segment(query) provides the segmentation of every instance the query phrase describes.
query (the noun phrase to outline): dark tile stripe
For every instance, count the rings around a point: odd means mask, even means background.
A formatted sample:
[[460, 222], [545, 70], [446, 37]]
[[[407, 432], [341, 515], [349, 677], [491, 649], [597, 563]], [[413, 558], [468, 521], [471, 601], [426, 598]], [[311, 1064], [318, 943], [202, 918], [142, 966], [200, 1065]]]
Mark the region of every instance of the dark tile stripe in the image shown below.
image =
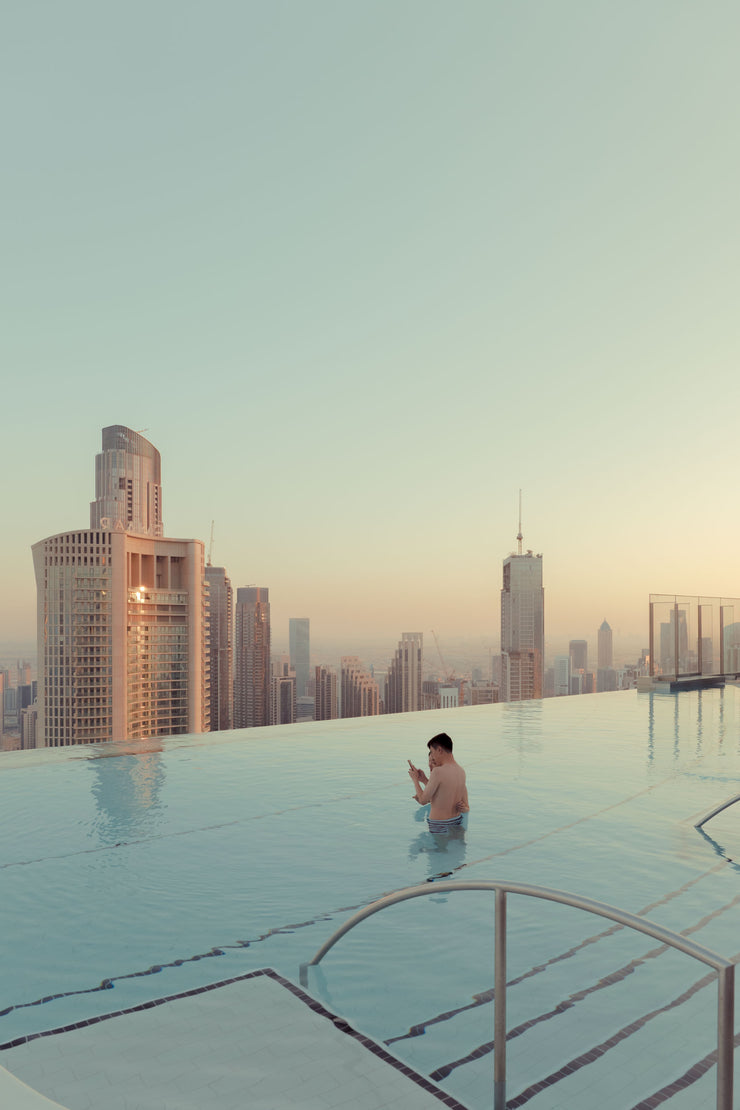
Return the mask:
[[[692, 1065], [679, 1077], [633, 1107], [630, 1110], [654, 1110], [676, 1094], [686, 1089], [699, 1079], [717, 1063], [717, 1052], [715, 1050]], [[735, 1049], [740, 1045], [740, 1032], [734, 1036], [733, 1044]]]
[[[595, 984], [573, 993], [566, 999], [561, 1001], [551, 1010], [540, 1014], [507, 1031], [507, 1042], [523, 1034], [542, 1022], [562, 1014], [590, 995], [622, 981], [648, 960], [657, 958], [670, 948], [666, 945], [659, 945], [598, 980]], [[490, 1041], [479, 1046], [470, 1053], [436, 1069], [430, 1076], [435, 1079], [444, 1079], [454, 1070], [492, 1051], [495, 1043]], [[688, 936], [704, 927], [707, 923], [720, 914], [737, 907], [740, 903], [740, 894], [725, 905], [706, 915], [687, 930], [682, 931], [682, 936]], [[689, 992], [681, 997], [682, 1002], [686, 1000], [698, 989], [709, 982], [716, 981], [716, 972], [711, 972], [703, 979], [699, 980]], [[669, 1010], [679, 1004], [675, 1000], [668, 1005]]]
[[425, 1077], [388, 1052], [384, 1047], [356, 1030], [343, 1018], [334, 1014], [295, 984], [286, 979], [273, 969], [264, 968], [218, 982], [136, 1005], [132, 1007], [83, 1020], [58, 1028], [24, 1036], [0, 1045], [0, 1051], [11, 1049], [44, 1038], [85, 1028], [114, 1018], [139, 1012], [182, 999], [192, 997], [247, 980], [265, 976], [280, 984], [315, 1013], [330, 1021], [337, 1030], [352, 1038], [379, 1059], [399, 1072], [452, 1110], [466, 1110], [463, 1104]]
[[[507, 988], [513, 987], [559, 963], [574, 956], [583, 949], [622, 930], [625, 926], [614, 924], [603, 930], [586, 938], [574, 946], [523, 973], [507, 982]], [[492, 987], [473, 996], [473, 1002], [436, 1015], [411, 1027], [407, 1033], [386, 1039], [385, 1044], [391, 1044], [413, 1037], [423, 1035], [428, 1027], [450, 1019], [464, 1012], [489, 1003], [495, 998]], [[637, 912], [638, 916], [645, 916], [657, 907], [666, 904], [709, 876], [724, 868], [724, 864], [720, 863], [685, 883]]]
[[0, 1044], [0, 1051], [10, 1049], [43, 1038], [83, 1028], [121, 1016], [138, 1012], [158, 1006], [168, 1002], [205, 993], [211, 990], [264, 975], [267, 969], [261, 969], [212, 984], [138, 1004], [134, 1006], [96, 1016], [63, 1026], [22, 1036], [8, 1042]]
[[[610, 1037], [563, 1065], [560, 1069], [527, 1088], [514, 1098], [507, 1101], [507, 1110], [515, 1110], [524, 1105], [536, 1094], [604, 1056], [606, 1052], [635, 1033], [656, 1017], [675, 1009], [697, 993], [711, 984], [716, 984], [717, 978], [715, 971], [710, 971], [670, 1002], [647, 1013], [625, 1026]], [[673, 1090], [683, 1089], [699, 1078], [701, 1074], [694, 1074], [695, 1065], [687, 1074], [691, 1077]], [[737, 961], [740, 957], [739, 952], [732, 960]], [[711, 1056], [715, 1053], [706, 1058], [711, 1062]]]

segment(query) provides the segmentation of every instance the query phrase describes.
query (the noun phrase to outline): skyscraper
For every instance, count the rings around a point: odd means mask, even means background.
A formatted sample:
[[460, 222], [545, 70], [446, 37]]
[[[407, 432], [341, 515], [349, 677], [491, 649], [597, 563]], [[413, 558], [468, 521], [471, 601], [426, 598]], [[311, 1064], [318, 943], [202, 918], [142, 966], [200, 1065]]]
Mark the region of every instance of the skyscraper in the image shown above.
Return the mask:
[[101, 453], [96, 456], [95, 500], [90, 505], [90, 528], [60, 533], [38, 542], [32, 547], [37, 588], [38, 694], [37, 743], [46, 747], [207, 731], [209, 687], [205, 618], [204, 544], [198, 540], [163, 539], [159, 452], [141, 435], [121, 425], [103, 428]]
[[342, 656], [341, 661], [341, 718], [351, 718], [378, 715], [379, 711], [379, 689], [377, 683], [365, 670], [359, 659], [355, 656]]
[[588, 670], [587, 662], [588, 656], [588, 642], [585, 640], [571, 640], [569, 643], [569, 652], [571, 673]]
[[296, 686], [297, 697], [301, 697], [305, 695], [310, 675], [310, 618], [289, 618], [289, 645], [290, 663], [295, 668]]
[[612, 630], [605, 619], [598, 630], [597, 657], [598, 669], [611, 668], [613, 665], [613, 641]]
[[234, 727], [239, 728], [264, 726], [270, 724], [270, 618], [269, 591], [266, 587], [250, 587], [237, 588], [234, 663], [235, 680], [234, 691]]
[[271, 662], [270, 699], [270, 724], [275, 725], [296, 723], [296, 683], [295, 670], [290, 663], [289, 658], [285, 656]]
[[422, 710], [422, 685], [423, 633], [417, 633], [403, 633], [387, 675], [385, 687], [385, 713], [412, 712]]
[[520, 519], [517, 553], [509, 555], [503, 562], [503, 587], [501, 591], [501, 701], [520, 701], [542, 697], [544, 673], [544, 592], [542, 584], [542, 556], [533, 554], [531, 550], [522, 553], [522, 536]]
[[315, 673], [314, 719], [318, 721], [323, 720], [335, 720], [338, 716], [337, 691], [337, 675], [335, 669], [325, 666], [316, 666]]
[[571, 689], [571, 683], [570, 656], [566, 655], [556, 655], [554, 661], [554, 696], [565, 696], [570, 695]]
[[233, 728], [233, 592], [231, 583], [224, 568], [206, 564], [205, 575], [209, 593], [207, 620], [210, 660], [210, 706], [209, 725], [210, 731], [227, 730]]
[[106, 530], [120, 526], [124, 529], [142, 535], [163, 536], [162, 513], [161, 460], [159, 452], [142, 435], [123, 426], [109, 426], [102, 431], [102, 449], [95, 459], [95, 499], [90, 506], [90, 528]]

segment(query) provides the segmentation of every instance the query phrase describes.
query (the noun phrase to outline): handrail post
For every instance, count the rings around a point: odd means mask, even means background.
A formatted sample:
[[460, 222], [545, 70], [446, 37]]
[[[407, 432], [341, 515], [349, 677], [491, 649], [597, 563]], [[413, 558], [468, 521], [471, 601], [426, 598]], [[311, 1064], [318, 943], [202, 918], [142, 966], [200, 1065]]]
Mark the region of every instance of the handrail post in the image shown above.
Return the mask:
[[733, 1096], [734, 1017], [734, 964], [718, 970], [718, 1038], [717, 1061], [717, 1110], [732, 1110]]
[[498, 886], [495, 893], [495, 967], [494, 990], [494, 1110], [506, 1110], [506, 981], [507, 977], [506, 958], [507, 925], [506, 914], [506, 890]]

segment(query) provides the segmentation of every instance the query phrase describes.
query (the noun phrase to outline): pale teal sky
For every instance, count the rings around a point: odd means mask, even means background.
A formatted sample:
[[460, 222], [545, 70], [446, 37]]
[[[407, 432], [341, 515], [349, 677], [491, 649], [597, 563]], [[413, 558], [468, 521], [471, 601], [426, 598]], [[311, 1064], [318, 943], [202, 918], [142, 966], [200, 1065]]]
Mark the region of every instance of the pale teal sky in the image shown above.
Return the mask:
[[604, 617], [623, 634], [644, 631], [649, 591], [740, 595], [737, 471], [740, 146], [738, 140], [740, 8], [727, 0], [570, 0], [511, 3], [471, 0], [128, 1], [29, 0], [6, 11], [0, 44], [4, 110], [2, 404], [4, 515], [0, 641], [33, 638], [36, 599], [29, 545], [50, 533], [87, 525], [101, 427], [117, 422], [142, 430], [162, 453], [166, 533], [207, 539], [215, 519], [214, 562], [227, 566], [234, 583], [269, 585], [276, 630], [291, 616], [311, 616], [313, 635], [358, 638], [417, 630], [498, 638], [501, 559], [515, 546], [518, 489], [523, 487], [525, 545], [544, 553], [547, 634], [592, 637]]

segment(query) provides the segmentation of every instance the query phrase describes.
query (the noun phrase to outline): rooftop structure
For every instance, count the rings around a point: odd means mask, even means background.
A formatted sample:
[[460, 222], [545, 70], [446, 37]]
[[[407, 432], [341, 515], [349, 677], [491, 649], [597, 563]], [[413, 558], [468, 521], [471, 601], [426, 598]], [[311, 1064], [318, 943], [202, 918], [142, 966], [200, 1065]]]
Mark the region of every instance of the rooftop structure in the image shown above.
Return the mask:
[[684, 684], [702, 681], [706, 684], [717, 678], [740, 676], [740, 599], [683, 595], [651, 594], [649, 600], [649, 674], [655, 679], [671, 680]]
[[142, 535], [163, 536], [162, 509], [161, 463], [160, 454], [154, 446], [140, 434], [124, 426], [116, 425], [104, 428], [102, 432], [102, 449], [95, 459], [95, 499], [90, 506], [90, 531], [122, 528]]

